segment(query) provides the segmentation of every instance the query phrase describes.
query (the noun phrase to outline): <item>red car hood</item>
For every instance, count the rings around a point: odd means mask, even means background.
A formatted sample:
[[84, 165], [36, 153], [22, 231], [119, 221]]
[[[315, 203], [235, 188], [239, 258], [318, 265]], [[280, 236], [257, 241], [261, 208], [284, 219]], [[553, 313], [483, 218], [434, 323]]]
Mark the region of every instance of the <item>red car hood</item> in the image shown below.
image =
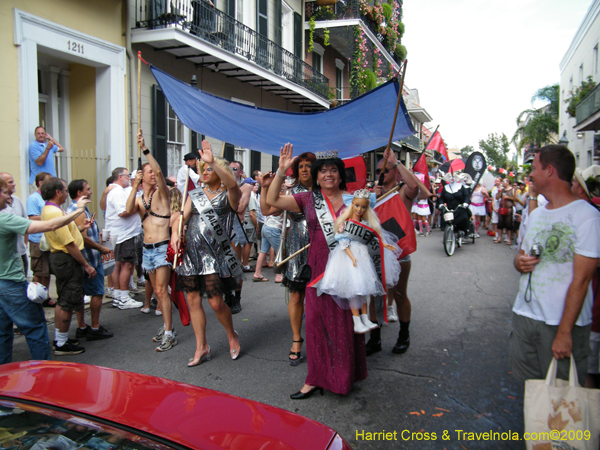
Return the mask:
[[0, 374], [0, 396], [33, 401], [101, 418], [105, 420], [131, 427], [188, 447], [198, 449], [247, 449], [251, 448], [270, 449], [326, 449], [330, 446], [337, 448], [346, 448], [347, 443], [340, 438], [333, 429], [314, 421], [282, 409], [209, 389], [146, 375], [90, 365], [52, 361], [28, 361], [3, 365]]

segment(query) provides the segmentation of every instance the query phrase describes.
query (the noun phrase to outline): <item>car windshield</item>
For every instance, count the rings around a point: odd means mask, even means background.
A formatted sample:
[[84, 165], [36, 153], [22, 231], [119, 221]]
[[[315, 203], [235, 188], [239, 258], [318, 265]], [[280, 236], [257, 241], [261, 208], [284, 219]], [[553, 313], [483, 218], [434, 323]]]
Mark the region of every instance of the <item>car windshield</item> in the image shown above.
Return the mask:
[[142, 433], [138, 434], [111, 426], [86, 417], [81, 417], [64, 412], [51, 409], [42, 405], [38, 406], [12, 401], [0, 400], [0, 449], [5, 450], [152, 450], [168, 450], [186, 448], [179, 446], [172, 447], [162, 444]]

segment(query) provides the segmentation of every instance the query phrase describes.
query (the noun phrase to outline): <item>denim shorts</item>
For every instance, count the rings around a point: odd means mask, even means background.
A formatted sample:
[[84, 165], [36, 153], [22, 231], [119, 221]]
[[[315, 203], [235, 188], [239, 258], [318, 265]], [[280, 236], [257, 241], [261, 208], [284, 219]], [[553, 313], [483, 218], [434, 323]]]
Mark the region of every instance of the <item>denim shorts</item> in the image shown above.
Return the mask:
[[104, 272], [103, 265], [101, 260], [98, 266], [94, 267], [96, 271], [96, 275], [93, 279], [88, 277], [87, 272], [84, 276], [83, 285], [84, 294], [88, 296], [103, 296], [105, 292], [104, 287]]
[[261, 232], [261, 253], [269, 253], [270, 248], [273, 248], [276, 253], [279, 246], [281, 233], [281, 229], [269, 227], [264, 225]]
[[173, 266], [166, 259], [168, 245], [165, 244], [157, 248], [143, 248], [142, 269], [147, 272], [153, 272], [157, 269], [161, 267], [168, 266]]

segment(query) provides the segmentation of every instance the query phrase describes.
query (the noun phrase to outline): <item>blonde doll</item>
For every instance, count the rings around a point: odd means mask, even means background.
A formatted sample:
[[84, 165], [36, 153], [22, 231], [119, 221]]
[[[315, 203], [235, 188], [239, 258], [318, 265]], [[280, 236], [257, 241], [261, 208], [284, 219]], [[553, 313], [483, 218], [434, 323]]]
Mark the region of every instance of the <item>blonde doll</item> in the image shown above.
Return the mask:
[[[400, 266], [397, 260], [399, 249], [394, 243], [399, 239], [381, 229], [379, 220], [372, 208], [375, 202], [375, 194], [371, 194], [366, 190], [358, 190], [353, 195], [344, 195], [344, 202], [349, 206], [335, 222], [334, 227], [337, 231], [335, 238], [339, 243], [330, 254], [323, 277], [318, 286], [318, 295], [325, 293], [332, 295], [341, 307], [350, 308], [353, 316], [355, 333], [362, 334], [379, 327], [368, 319], [367, 310], [367, 301], [371, 295], [384, 295], [385, 291], [381, 278], [385, 277], [385, 284], [392, 287], [397, 283], [400, 272]], [[378, 273], [374, 260], [381, 261], [381, 250], [371, 243], [376, 239], [385, 250], [382, 267]]]

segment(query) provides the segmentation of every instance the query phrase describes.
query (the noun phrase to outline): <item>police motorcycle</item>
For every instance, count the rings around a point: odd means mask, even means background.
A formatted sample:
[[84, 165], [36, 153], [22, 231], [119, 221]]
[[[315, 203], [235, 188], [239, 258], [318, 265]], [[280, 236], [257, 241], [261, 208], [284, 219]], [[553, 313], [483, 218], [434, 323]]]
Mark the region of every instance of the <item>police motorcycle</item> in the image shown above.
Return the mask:
[[460, 248], [470, 238], [473, 244], [475, 243], [475, 237], [473, 225], [471, 221], [471, 212], [469, 207], [472, 189], [466, 186], [472, 185], [472, 180], [471, 176], [465, 173], [461, 174], [455, 174], [447, 173], [442, 178], [445, 182], [440, 198], [440, 204], [439, 208], [442, 215], [442, 223], [444, 227], [444, 238], [443, 242], [445, 251], [448, 256], [452, 256], [454, 254], [456, 247]]

